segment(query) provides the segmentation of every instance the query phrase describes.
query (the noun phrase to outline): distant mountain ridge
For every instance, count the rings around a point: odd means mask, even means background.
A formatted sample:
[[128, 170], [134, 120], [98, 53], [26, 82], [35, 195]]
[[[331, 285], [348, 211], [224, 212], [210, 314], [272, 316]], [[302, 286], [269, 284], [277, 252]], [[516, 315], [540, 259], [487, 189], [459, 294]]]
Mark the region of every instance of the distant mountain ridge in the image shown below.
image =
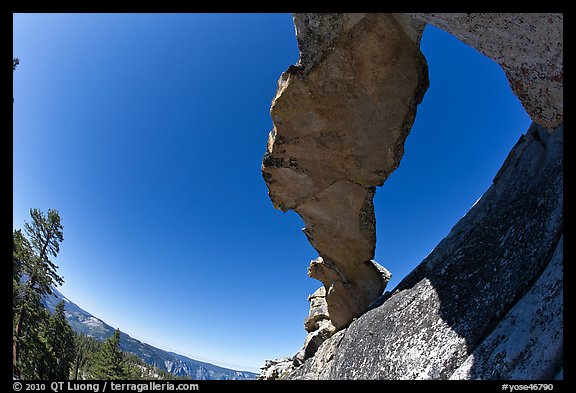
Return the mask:
[[[157, 348], [133, 338], [121, 331], [120, 338], [120, 346], [122, 350], [132, 353], [148, 363], [177, 376], [188, 377], [195, 380], [240, 380], [255, 379], [257, 374], [247, 371], [239, 371], [222, 367], [192, 359], [185, 356]], [[53, 294], [44, 298], [43, 303], [51, 313], [60, 301], [64, 300], [66, 317], [73, 330], [84, 335], [90, 336], [102, 341], [110, 337], [114, 333], [115, 329], [90, 313], [84, 310], [64, 296], [61, 292], [53, 288]]]

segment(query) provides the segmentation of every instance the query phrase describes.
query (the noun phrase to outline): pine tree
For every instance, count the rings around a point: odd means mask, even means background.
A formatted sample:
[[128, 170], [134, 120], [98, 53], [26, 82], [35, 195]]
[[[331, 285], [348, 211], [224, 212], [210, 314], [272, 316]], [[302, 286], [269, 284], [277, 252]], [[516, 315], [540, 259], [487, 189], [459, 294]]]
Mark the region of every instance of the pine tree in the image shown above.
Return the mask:
[[131, 380], [141, 380], [146, 378], [144, 378], [147, 368], [149, 367], [144, 361], [134, 354], [128, 352], [124, 352], [124, 354], [126, 361], [127, 378]]
[[45, 378], [46, 370], [48, 366], [49, 358], [49, 353], [45, 341], [42, 336], [42, 330], [48, 323], [50, 317], [49, 312], [45, 309], [36, 295], [33, 295], [29, 301], [25, 304], [26, 312], [26, 318], [23, 319], [21, 329], [22, 333], [19, 339], [19, 355], [18, 368], [21, 373], [20, 377], [26, 379], [40, 379]]
[[19, 310], [20, 303], [21, 285], [23, 265], [31, 259], [31, 246], [20, 230], [18, 229], [13, 232], [13, 319]]
[[21, 319], [19, 343], [19, 370], [22, 376], [32, 379], [39, 379], [45, 373], [48, 349], [46, 348], [45, 341], [41, 339], [40, 334], [41, 328], [48, 323], [49, 315], [41, 303], [40, 298], [37, 293], [29, 293], [26, 298], [26, 302], [23, 301], [23, 294], [26, 286], [23, 282], [23, 274], [26, 279], [28, 275], [22, 272], [28, 272], [33, 259], [32, 247], [27, 238], [23, 235], [21, 230], [14, 230], [13, 236], [13, 327], [16, 326], [16, 317], [23, 307], [25, 318]]
[[70, 375], [70, 369], [75, 357], [75, 349], [74, 334], [66, 318], [65, 313], [64, 301], [60, 301], [57, 305], [54, 312], [49, 321], [42, 335], [45, 341], [48, 352], [47, 366], [46, 373], [43, 379], [62, 380], [69, 379]]
[[[40, 302], [42, 297], [52, 293], [51, 287], [57, 284], [63, 284], [63, 279], [56, 273], [57, 267], [49, 258], [56, 257], [59, 251], [59, 246], [63, 239], [63, 229], [58, 211], [49, 209], [47, 215], [36, 209], [31, 209], [32, 224], [25, 222], [25, 229], [26, 237], [19, 231], [14, 231], [13, 262], [15, 270], [13, 277], [14, 292], [13, 321], [13, 375], [21, 378], [21, 352], [27, 338], [33, 341], [37, 334], [39, 318], [46, 316], [45, 311]], [[35, 341], [28, 344], [28, 349], [39, 348]], [[19, 281], [24, 278], [24, 282]]]
[[94, 338], [85, 335], [81, 333], [75, 335], [74, 341], [75, 355], [72, 366], [72, 374], [71, 378], [75, 380], [79, 379], [86, 379], [89, 375], [89, 369], [91, 369], [94, 362], [95, 355], [98, 351], [100, 347], [100, 343]]
[[107, 380], [116, 380], [129, 379], [131, 375], [124, 354], [120, 348], [120, 330], [117, 328], [113, 335], [104, 342], [97, 356], [92, 372], [92, 376], [94, 379]]

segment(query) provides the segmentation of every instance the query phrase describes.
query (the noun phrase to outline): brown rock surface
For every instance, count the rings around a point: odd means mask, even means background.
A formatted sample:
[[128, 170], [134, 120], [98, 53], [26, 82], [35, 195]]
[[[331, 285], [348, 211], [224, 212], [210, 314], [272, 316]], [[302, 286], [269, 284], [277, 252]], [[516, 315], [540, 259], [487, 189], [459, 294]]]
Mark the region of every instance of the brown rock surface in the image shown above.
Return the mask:
[[305, 328], [308, 333], [302, 349], [296, 356], [300, 363], [313, 356], [324, 341], [333, 335], [335, 328], [332, 323], [329, 316], [326, 298], [326, 291], [324, 286], [320, 286], [313, 294], [308, 297], [310, 304], [310, 309], [309, 314], [304, 323]]
[[419, 49], [419, 41], [424, 24], [402, 15], [383, 14], [295, 14], [294, 19], [301, 56], [298, 64], [289, 68], [280, 78], [277, 94], [272, 103], [271, 114], [274, 123], [262, 168], [273, 204], [284, 211], [293, 209], [302, 217], [306, 226], [304, 231], [321, 258], [310, 266], [310, 275], [322, 281], [327, 289], [328, 312], [336, 330], [345, 327], [367, 307], [385, 288], [387, 279], [372, 262], [376, 242], [374, 213], [372, 201], [376, 189], [397, 167], [403, 154], [403, 145], [414, 120], [417, 106], [428, 87], [427, 64]]

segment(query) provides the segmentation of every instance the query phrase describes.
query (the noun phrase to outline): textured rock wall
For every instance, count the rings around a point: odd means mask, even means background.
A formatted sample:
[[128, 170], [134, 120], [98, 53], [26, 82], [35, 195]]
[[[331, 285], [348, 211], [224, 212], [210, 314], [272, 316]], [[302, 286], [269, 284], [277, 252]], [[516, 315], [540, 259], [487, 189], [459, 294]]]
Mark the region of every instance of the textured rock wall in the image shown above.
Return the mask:
[[289, 375], [291, 379], [553, 379], [562, 368], [563, 320], [563, 247], [562, 234], [563, 184], [563, 126], [558, 127], [551, 136], [545, 128], [534, 125], [517, 143], [495, 178], [492, 186], [422, 263], [385, 298], [380, 306], [369, 311], [324, 342], [314, 356]]
[[563, 362], [563, 239], [561, 236], [553, 255], [545, 270], [526, 295], [522, 297], [482, 342], [451, 375], [451, 379], [554, 379], [562, 372]]
[[503, 68], [512, 89], [534, 122], [548, 128], [554, 128], [563, 122], [563, 14], [545, 13], [474, 13], [470, 14], [456, 13], [441, 14], [421, 13], [410, 15], [419, 20], [430, 23], [450, 33], [495, 61]]

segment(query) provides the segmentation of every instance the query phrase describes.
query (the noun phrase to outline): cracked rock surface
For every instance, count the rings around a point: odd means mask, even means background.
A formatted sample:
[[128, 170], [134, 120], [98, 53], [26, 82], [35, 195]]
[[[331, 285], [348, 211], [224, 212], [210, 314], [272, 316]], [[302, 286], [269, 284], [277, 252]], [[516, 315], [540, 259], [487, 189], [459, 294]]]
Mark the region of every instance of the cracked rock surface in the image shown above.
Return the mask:
[[563, 354], [563, 217], [563, 125], [552, 132], [533, 123], [527, 134], [521, 137], [496, 176], [492, 186], [431, 253], [380, 304], [322, 343], [314, 356], [289, 374], [288, 379], [552, 379], [562, 374]]

